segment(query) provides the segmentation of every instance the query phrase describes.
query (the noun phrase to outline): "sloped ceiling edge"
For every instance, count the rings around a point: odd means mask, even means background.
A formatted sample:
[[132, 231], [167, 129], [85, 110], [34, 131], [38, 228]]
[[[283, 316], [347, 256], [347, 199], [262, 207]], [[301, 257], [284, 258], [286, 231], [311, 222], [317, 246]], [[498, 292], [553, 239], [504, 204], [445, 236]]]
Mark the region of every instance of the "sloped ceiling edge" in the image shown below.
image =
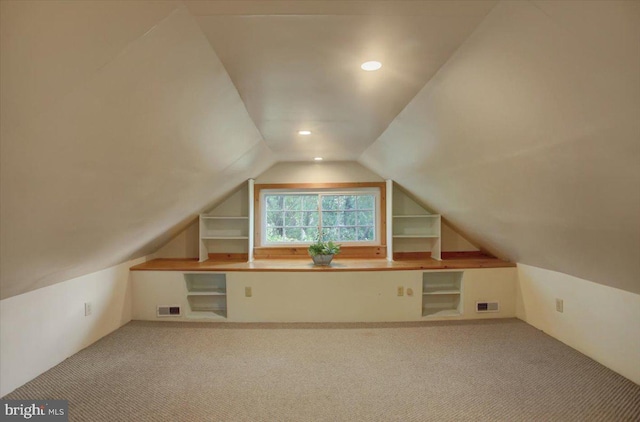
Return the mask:
[[[44, 90], [50, 96], [30, 98], [31, 103], [42, 101], [43, 107], [23, 107], [17, 115], [2, 114], [0, 185], [1, 238], [0, 297], [6, 298], [99, 270], [148, 253], [182, 221], [207, 203], [275, 160], [250, 118], [233, 84], [196, 22], [182, 6], [157, 14], [153, 25], [145, 13], [147, 31], [130, 31], [136, 38], [119, 44], [119, 53], [110, 52], [101, 66], [84, 66], [86, 74], [77, 76], [75, 85], [66, 91]], [[4, 87], [16, 81], [26, 86], [34, 74], [17, 70], [30, 68], [33, 58], [24, 52], [32, 46], [58, 36], [67, 29], [56, 22], [40, 18], [38, 11], [16, 1], [17, 10], [2, 9], [2, 27], [15, 18], [14, 12], [22, 15], [21, 23], [28, 25], [38, 21], [39, 29], [15, 38], [16, 28], [3, 31], [2, 104], [13, 102]], [[106, 9], [110, 23], [84, 29], [88, 38], [97, 40], [91, 48], [101, 49], [110, 44], [110, 35], [98, 31], [118, 26], [123, 20], [137, 19], [128, 2], [92, 2], [97, 9]], [[76, 19], [82, 21], [95, 11], [79, 2], [56, 2], [72, 27]], [[61, 60], [58, 66], [78, 66], [84, 59], [81, 54]], [[47, 47], [65, 49], [65, 42]]]
[[398, 182], [442, 214], [480, 247], [510, 260], [560, 272], [640, 294], [640, 218], [640, 142], [640, 48], [640, 6], [630, 2], [502, 2], [494, 8], [468, 40], [360, 158], [361, 163]]

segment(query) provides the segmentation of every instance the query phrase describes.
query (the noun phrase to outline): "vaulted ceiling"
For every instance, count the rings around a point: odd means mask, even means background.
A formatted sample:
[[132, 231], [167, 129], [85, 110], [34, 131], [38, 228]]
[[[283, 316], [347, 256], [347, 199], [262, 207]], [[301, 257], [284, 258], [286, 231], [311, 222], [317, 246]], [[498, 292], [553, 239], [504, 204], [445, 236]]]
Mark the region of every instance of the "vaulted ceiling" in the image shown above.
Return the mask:
[[[483, 0], [459, 2], [422, 1], [376, 2], [305, 1], [281, 2], [253, 2], [212, 2], [190, 1], [185, 2], [224, 65], [266, 143], [282, 160], [295, 161], [320, 156], [330, 160], [355, 160], [374, 141], [479, 24], [496, 2]], [[364, 72], [359, 65], [370, 60], [381, 61], [384, 67], [375, 72]], [[299, 136], [297, 130], [311, 130], [311, 136]]]
[[[0, 297], [5, 298], [151, 253], [186, 226], [196, 214], [218, 200], [248, 177], [255, 177], [278, 161], [308, 160], [319, 155], [328, 160], [357, 160], [384, 177], [395, 179], [479, 245], [503, 257], [640, 293], [640, 7], [638, 2], [456, 1], [86, 1], [0, 1]], [[378, 72], [364, 73], [358, 64], [371, 59], [384, 63]], [[310, 129], [313, 135], [302, 138], [295, 132]]]

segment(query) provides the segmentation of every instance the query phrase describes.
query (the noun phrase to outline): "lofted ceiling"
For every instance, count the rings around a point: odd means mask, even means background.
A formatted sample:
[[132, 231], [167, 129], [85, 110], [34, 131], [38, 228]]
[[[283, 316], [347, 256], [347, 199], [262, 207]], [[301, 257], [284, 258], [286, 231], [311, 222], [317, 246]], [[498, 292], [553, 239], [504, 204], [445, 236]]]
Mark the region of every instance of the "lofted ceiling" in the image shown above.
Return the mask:
[[[510, 260], [566, 273], [640, 294], [640, 2], [623, 1], [321, 1], [307, 0], [285, 1], [97, 0], [88, 2], [1, 0], [0, 5], [0, 298], [10, 297], [152, 253], [190, 223], [198, 213], [219, 200], [249, 177], [256, 177], [278, 161], [308, 161], [318, 155], [330, 160], [356, 160], [383, 177], [394, 179], [476, 244]], [[373, 58], [384, 63], [380, 71], [365, 73], [358, 65]], [[313, 131], [307, 138], [296, 134], [302, 129]]]
[[[269, 147], [282, 160], [290, 161], [305, 160], [320, 156], [327, 160], [355, 160], [382, 132], [479, 24], [496, 1], [470, 1], [277, 1], [217, 2], [185, 1], [187, 7], [198, 23], [232, 79], [252, 119]], [[359, 66], [370, 59], [380, 61], [384, 66], [376, 72], [365, 72]], [[298, 130], [311, 130], [311, 136], [298, 136]]]
[[640, 2], [592, 1], [580, 3], [556, 1], [501, 1], [463, 45], [360, 158], [360, 163], [379, 170], [382, 176], [393, 179], [424, 200], [476, 244], [511, 261], [549, 269], [640, 294]]

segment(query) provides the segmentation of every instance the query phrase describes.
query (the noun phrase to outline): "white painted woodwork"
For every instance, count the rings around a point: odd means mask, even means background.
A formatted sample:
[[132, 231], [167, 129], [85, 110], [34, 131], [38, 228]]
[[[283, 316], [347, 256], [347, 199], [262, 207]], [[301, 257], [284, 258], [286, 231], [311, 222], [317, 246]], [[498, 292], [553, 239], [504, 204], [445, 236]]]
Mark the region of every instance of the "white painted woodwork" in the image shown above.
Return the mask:
[[438, 272], [423, 272], [422, 277], [422, 317], [431, 318], [457, 316], [463, 314], [463, 298], [462, 296], [464, 271], [442, 271]]
[[386, 240], [387, 244], [386, 249], [386, 257], [388, 261], [393, 261], [393, 195], [393, 181], [389, 179], [386, 182]]
[[[323, 183], [360, 182], [380, 182], [382, 178], [359, 164], [355, 162], [324, 162], [320, 163], [298, 162], [291, 163], [278, 163], [257, 177], [257, 183], [267, 184], [272, 183]], [[204, 242], [201, 250], [199, 227], [200, 223], [198, 220], [153, 254], [152, 258], [192, 258], [200, 256], [199, 249], [203, 254], [200, 259], [206, 260], [208, 256], [203, 253], [207, 246]], [[478, 249], [444, 223], [441, 223], [441, 233], [442, 251], [473, 251]], [[240, 214], [245, 206], [253, 207], [253, 200], [249, 200], [246, 204], [241, 198], [242, 193], [237, 191], [222, 202], [230, 202], [222, 208], [216, 208], [222, 206], [219, 200], [214, 207], [218, 215], [227, 215]], [[387, 197], [386, 205], [387, 227], [387, 259], [392, 260], [393, 242], [392, 230], [393, 224], [393, 181], [387, 181], [386, 191]], [[228, 252], [239, 252], [246, 253], [241, 243], [236, 243], [234, 248], [230, 243]], [[424, 209], [414, 201], [414, 205], [407, 211], [426, 213]], [[255, 244], [253, 238], [254, 229], [249, 229], [249, 244]], [[253, 198], [252, 188], [249, 186], [248, 199]], [[255, 219], [249, 218], [249, 225], [254, 224]], [[215, 249], [219, 252], [225, 252], [224, 247]], [[249, 245], [249, 254], [253, 255], [253, 248]], [[249, 215], [256, 213], [250, 210]], [[211, 246], [213, 252], [215, 245]], [[431, 248], [430, 243], [427, 248]]]
[[441, 216], [430, 212], [396, 184], [392, 182], [392, 214], [390, 226], [393, 252], [430, 252], [431, 258], [441, 260]]
[[234, 192], [211, 210], [199, 216], [199, 224], [200, 228], [199, 237], [199, 262], [207, 261], [210, 253], [239, 253], [250, 254], [252, 260], [253, 250], [253, 223], [254, 219], [253, 212], [253, 180], [249, 179]]
[[[461, 307], [457, 315], [423, 317], [423, 271], [378, 271], [310, 273], [306, 272], [226, 272], [226, 289], [227, 322], [308, 322], [405, 321], [497, 318], [515, 317], [516, 268], [510, 268], [464, 270]], [[156, 305], [179, 304], [189, 312], [188, 292], [183, 273], [171, 271], [136, 271], [132, 273], [133, 285], [133, 319], [156, 320]], [[474, 312], [475, 301], [500, 301], [500, 312], [487, 315]], [[160, 320], [193, 321], [221, 318], [205, 314], [188, 316], [184, 311], [181, 317], [164, 317]], [[253, 291], [251, 297], [244, 296], [247, 286]], [[403, 287], [404, 296], [397, 296], [397, 287]], [[407, 296], [407, 289], [414, 291], [412, 296]]]
[[254, 179], [249, 179], [248, 182], [247, 198], [248, 204], [248, 217], [249, 221], [248, 230], [249, 239], [248, 248], [248, 261], [251, 262], [254, 260], [255, 232], [255, 203], [254, 199], [255, 191], [255, 183]]

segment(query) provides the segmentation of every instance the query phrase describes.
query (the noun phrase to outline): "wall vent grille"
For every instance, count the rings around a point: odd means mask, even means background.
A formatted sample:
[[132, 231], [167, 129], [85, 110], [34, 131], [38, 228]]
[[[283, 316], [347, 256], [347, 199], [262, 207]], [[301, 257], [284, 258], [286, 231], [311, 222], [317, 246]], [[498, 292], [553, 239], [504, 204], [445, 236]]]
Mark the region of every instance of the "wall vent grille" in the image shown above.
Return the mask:
[[181, 307], [178, 305], [158, 305], [157, 308], [157, 317], [173, 317], [180, 316], [182, 315], [181, 311]]
[[476, 302], [476, 312], [478, 313], [495, 312], [499, 312], [499, 302], [495, 301], [496, 302]]

